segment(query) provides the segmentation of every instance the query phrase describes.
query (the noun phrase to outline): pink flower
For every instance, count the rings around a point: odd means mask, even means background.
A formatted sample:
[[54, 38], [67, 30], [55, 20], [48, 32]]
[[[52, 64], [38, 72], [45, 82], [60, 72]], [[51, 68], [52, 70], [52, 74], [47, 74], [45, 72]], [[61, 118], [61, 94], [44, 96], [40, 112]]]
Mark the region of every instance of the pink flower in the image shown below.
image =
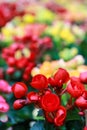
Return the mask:
[[0, 92], [11, 93], [11, 86], [8, 84], [9, 83], [4, 80], [0, 80]]
[[80, 77], [79, 77], [81, 82], [85, 84], [87, 84], [87, 70], [86, 72], [82, 72], [80, 75]]
[[9, 105], [6, 101], [1, 95], [0, 98], [0, 112], [2, 112], [3, 113], [8, 111], [9, 109]]

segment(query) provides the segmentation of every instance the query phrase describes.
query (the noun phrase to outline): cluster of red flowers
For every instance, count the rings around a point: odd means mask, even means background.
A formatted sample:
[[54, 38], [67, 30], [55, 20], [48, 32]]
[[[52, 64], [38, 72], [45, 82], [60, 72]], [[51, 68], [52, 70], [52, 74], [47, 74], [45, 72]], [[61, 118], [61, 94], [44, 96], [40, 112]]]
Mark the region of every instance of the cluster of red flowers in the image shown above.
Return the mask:
[[4, 26], [7, 22], [14, 18], [15, 16], [24, 14], [24, 11], [22, 10], [19, 11], [17, 8], [17, 4], [15, 3], [2, 2], [4, 3], [0, 3], [0, 27]]
[[[37, 75], [33, 77], [31, 82], [30, 85], [34, 88], [38, 90], [38, 92], [34, 92], [34, 91], [28, 93], [28, 89], [26, 85], [24, 83], [20, 82], [15, 83], [12, 88], [12, 90], [16, 98], [18, 98], [14, 103], [13, 105], [15, 110], [20, 109], [26, 105], [31, 104], [29, 103], [34, 103], [36, 107], [38, 107], [43, 110], [45, 118], [50, 122], [56, 124], [54, 125], [59, 126], [63, 125], [64, 122], [66, 118], [68, 110], [74, 107], [79, 107], [77, 108], [81, 111], [80, 113], [84, 112], [85, 109], [87, 109], [87, 92], [85, 88], [84, 83], [86, 83], [87, 85], [87, 72], [83, 72], [79, 77], [79, 78], [74, 77], [70, 77], [68, 72], [64, 69], [60, 68], [59, 69], [55, 74], [53, 77], [47, 79], [44, 75], [40, 74]], [[70, 96], [70, 98], [66, 105], [65, 107], [62, 103], [62, 98], [61, 98], [64, 93], [68, 93]], [[66, 87], [63, 86], [63, 84], [66, 84]], [[73, 102], [72, 98], [76, 99]], [[24, 99], [21, 99], [22, 98]]]
[[15, 37], [15, 41], [12, 45], [8, 47], [3, 49], [2, 52], [2, 56], [5, 60], [8, 65], [7, 74], [12, 74], [17, 70], [21, 71], [23, 76], [24, 81], [25, 80], [29, 80], [29, 74], [30, 74], [32, 69], [35, 65], [36, 63], [41, 57], [45, 50], [50, 49], [52, 47], [52, 43], [51, 38], [47, 37], [41, 38], [35, 35], [32, 35], [28, 33], [29, 34], [26, 34], [22, 37]]

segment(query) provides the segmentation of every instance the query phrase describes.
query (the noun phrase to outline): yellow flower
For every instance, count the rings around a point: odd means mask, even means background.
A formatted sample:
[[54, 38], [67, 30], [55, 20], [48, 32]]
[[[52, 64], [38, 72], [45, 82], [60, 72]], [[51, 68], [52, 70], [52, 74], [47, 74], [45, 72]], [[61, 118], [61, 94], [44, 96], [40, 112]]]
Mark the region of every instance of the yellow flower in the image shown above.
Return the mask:
[[23, 21], [26, 23], [34, 23], [35, 21], [35, 16], [34, 16], [30, 14], [27, 14], [23, 16]]
[[41, 10], [38, 10], [36, 18], [37, 21], [44, 23], [44, 22], [48, 23], [52, 23], [52, 22], [55, 17], [55, 16], [52, 12], [47, 9], [43, 8], [39, 9]]
[[70, 76], [74, 76], [78, 77], [80, 73], [78, 70], [70, 70], [69, 72]]
[[60, 37], [66, 41], [67, 42], [71, 43], [75, 41], [75, 36], [71, 33], [69, 29], [65, 28], [67, 29], [63, 29], [60, 33]]
[[40, 69], [38, 67], [34, 67], [31, 72], [32, 77], [36, 76], [34, 75], [40, 74]]
[[47, 78], [51, 76], [53, 71], [51, 66], [51, 62], [46, 61], [41, 65], [40, 69], [40, 73], [46, 76]]
[[11, 37], [14, 33], [13, 29], [11, 28], [4, 27], [3, 29], [2, 27], [2, 34], [6, 37]]
[[50, 32], [53, 37], [54, 35], [54, 37], [58, 35], [58, 29], [56, 28], [51, 28]]
[[58, 37], [58, 36], [60, 32], [62, 27], [64, 26], [62, 22], [57, 22], [59, 23], [54, 23], [56, 24], [52, 26], [52, 25], [47, 27], [46, 31], [45, 32], [50, 35], [54, 37]]

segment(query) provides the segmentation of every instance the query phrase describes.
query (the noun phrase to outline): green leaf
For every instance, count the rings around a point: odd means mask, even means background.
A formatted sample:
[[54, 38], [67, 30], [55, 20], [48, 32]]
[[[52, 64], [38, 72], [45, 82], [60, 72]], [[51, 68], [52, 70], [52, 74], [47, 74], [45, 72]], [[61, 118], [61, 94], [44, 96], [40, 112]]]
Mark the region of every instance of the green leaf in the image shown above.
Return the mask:
[[81, 118], [79, 114], [77, 113], [79, 112], [77, 108], [73, 108], [75, 109], [72, 109], [68, 111], [66, 120], [68, 121], [73, 120], [81, 120]]
[[83, 130], [83, 123], [81, 121], [77, 120], [72, 120], [74, 121], [68, 121], [66, 124], [66, 130]]
[[29, 106], [27, 106], [23, 108], [22, 109], [17, 111], [12, 108], [11, 109], [7, 114], [9, 118], [8, 124], [10, 125], [8, 126], [12, 125], [23, 122], [26, 120], [33, 120], [32, 112], [33, 110], [33, 106], [31, 105]]
[[70, 97], [69, 94], [66, 93], [61, 96], [62, 104], [63, 105], [65, 106], [67, 103]]
[[6, 63], [4, 59], [0, 57], [0, 67], [6, 67]]
[[65, 126], [66, 125], [64, 125], [60, 127], [60, 130], [67, 130]]
[[55, 128], [54, 124], [50, 123], [46, 120], [44, 124], [44, 126], [45, 130], [56, 130], [56, 126]]

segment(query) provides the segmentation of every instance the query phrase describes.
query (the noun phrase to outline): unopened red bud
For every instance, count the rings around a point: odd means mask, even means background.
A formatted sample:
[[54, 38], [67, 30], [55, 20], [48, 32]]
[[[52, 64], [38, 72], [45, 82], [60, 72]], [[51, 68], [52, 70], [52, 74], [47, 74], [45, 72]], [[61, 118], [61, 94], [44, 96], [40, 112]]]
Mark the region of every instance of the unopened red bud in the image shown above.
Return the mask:
[[43, 75], [42, 74], [38, 74], [34, 76], [31, 83], [30, 83], [32, 87], [38, 90], [43, 90], [48, 87], [48, 82], [47, 78]]
[[13, 105], [14, 109], [17, 110], [18, 110], [24, 107], [25, 103], [25, 100], [24, 100], [19, 99], [15, 101]]
[[63, 125], [64, 121], [66, 117], [66, 112], [67, 112], [65, 108], [66, 107], [60, 106], [59, 107], [57, 111], [56, 116], [54, 120], [55, 125], [59, 126]]
[[31, 92], [27, 94], [27, 97], [30, 102], [35, 102], [39, 100], [39, 95], [35, 92]]
[[27, 86], [23, 83], [22, 82], [18, 82], [16, 83], [12, 86], [12, 90], [16, 98], [21, 98], [25, 96], [28, 90]]

